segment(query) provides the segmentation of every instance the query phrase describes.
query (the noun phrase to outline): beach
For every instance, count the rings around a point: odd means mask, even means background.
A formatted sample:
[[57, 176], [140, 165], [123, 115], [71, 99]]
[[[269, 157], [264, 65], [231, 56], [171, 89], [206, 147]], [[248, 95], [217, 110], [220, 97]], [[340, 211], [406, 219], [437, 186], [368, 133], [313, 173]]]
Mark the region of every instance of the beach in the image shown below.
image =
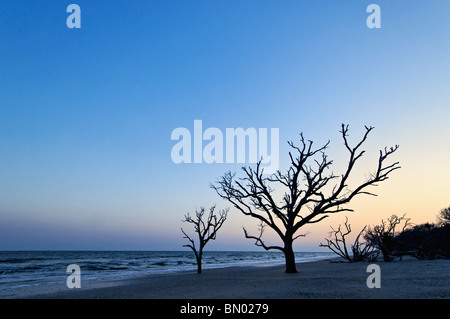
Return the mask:
[[403, 261], [385, 262], [375, 262], [380, 268], [381, 288], [367, 288], [367, 278], [372, 274], [366, 270], [370, 262], [352, 263], [331, 262], [325, 260], [297, 263], [298, 274], [285, 274], [283, 265], [269, 266], [242, 266], [208, 269], [201, 274], [191, 271], [186, 271], [118, 280], [102, 281], [81, 281], [81, 288], [68, 289], [65, 285], [54, 285], [45, 287], [30, 287], [14, 289], [14, 294], [0, 296], [2, 298], [77, 299], [146, 299], [150, 298], [159, 299], [314, 299], [318, 298], [335, 299], [372, 299], [450, 298], [450, 260], [417, 260], [412, 258]]

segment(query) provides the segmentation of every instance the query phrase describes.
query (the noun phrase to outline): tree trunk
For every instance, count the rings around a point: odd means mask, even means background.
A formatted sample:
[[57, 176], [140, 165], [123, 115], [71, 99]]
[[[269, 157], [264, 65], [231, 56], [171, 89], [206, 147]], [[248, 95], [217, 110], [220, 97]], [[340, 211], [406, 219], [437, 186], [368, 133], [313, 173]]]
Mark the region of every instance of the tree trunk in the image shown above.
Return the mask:
[[198, 259], [197, 262], [197, 273], [200, 274], [201, 274], [202, 270], [201, 259]]
[[297, 273], [296, 265], [295, 261], [295, 257], [292, 245], [292, 241], [289, 241], [285, 243], [285, 246], [283, 251], [285, 256], [286, 269], [285, 272], [288, 273]]
[[200, 274], [202, 273], [202, 251], [200, 251], [199, 254], [196, 254], [197, 260], [197, 273]]

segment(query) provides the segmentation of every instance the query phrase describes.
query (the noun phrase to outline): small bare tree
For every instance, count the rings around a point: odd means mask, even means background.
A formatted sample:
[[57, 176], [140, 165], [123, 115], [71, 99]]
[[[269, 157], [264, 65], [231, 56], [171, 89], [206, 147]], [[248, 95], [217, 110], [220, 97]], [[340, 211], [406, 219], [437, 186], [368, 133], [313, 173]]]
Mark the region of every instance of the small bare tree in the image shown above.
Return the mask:
[[[366, 181], [349, 189], [349, 177], [355, 165], [365, 152], [361, 147], [374, 127], [365, 127], [366, 131], [362, 138], [354, 147], [350, 146], [348, 139], [348, 125], [342, 124], [341, 133], [344, 143], [349, 155], [348, 164], [342, 175], [326, 174], [333, 162], [329, 160], [325, 152], [329, 142], [323, 146], [313, 149], [313, 141], [306, 141], [300, 133], [300, 146], [295, 146], [293, 142], [288, 143], [294, 151], [289, 153], [291, 164], [286, 173], [279, 171], [269, 176], [264, 176], [264, 170], [261, 166], [262, 159], [256, 165], [256, 169], [249, 167], [243, 167], [244, 177], [239, 179], [235, 179], [235, 174], [228, 172], [212, 186], [221, 197], [229, 201], [237, 209], [245, 215], [258, 219], [263, 225], [259, 236], [250, 236], [244, 229], [245, 237], [256, 240], [256, 245], [260, 246], [267, 250], [275, 249], [284, 252], [287, 273], [297, 273], [293, 248], [293, 241], [301, 235], [296, 234], [300, 228], [308, 224], [320, 222], [331, 214], [353, 210], [345, 207], [355, 196], [363, 194], [376, 196], [366, 189], [388, 179], [388, 175], [399, 167], [397, 162], [386, 166], [386, 159], [396, 151], [398, 146], [380, 150], [376, 170]], [[266, 245], [262, 238], [263, 229], [266, 225], [276, 232], [284, 244], [280, 246]], [[275, 197], [274, 190], [278, 187], [285, 190], [281, 200]], [[335, 182], [330, 191], [326, 191], [326, 187]]]
[[[367, 241], [382, 252], [384, 261], [393, 261], [392, 252], [394, 247], [394, 243], [395, 237], [406, 229], [410, 224], [410, 218], [406, 218], [406, 213], [402, 216], [393, 215], [387, 219], [387, 221], [382, 220], [380, 225], [368, 228], [364, 236]], [[398, 231], [398, 225], [403, 224], [400, 231]]]
[[194, 225], [194, 230], [198, 236], [198, 243], [199, 245], [198, 250], [195, 245], [195, 241], [181, 228], [182, 233], [184, 234], [184, 238], [189, 240], [190, 244], [183, 245], [183, 247], [188, 247], [192, 249], [195, 255], [197, 264], [197, 271], [199, 275], [202, 271], [202, 260], [203, 250], [206, 244], [211, 240], [215, 240], [217, 232], [222, 226], [226, 219], [229, 209], [224, 209], [220, 211], [218, 215], [214, 214], [215, 205], [209, 209], [209, 213], [207, 217], [206, 221], [203, 221], [203, 217], [206, 211], [204, 207], [201, 207], [200, 210], [196, 210], [195, 214], [195, 218], [192, 218], [189, 213], [185, 215], [183, 222], [187, 222]]
[[318, 245], [321, 247], [327, 247], [336, 254], [349, 262], [357, 262], [366, 260], [370, 260], [375, 257], [374, 254], [376, 254], [374, 246], [366, 242], [361, 243], [359, 239], [365, 231], [367, 226], [364, 227], [358, 235], [353, 243], [350, 248], [350, 253], [347, 247], [346, 236], [350, 234], [352, 230], [347, 217], [344, 224], [345, 229], [344, 233], [341, 229], [341, 225], [340, 224], [336, 230], [331, 226], [332, 231], [330, 233], [329, 238], [325, 238], [327, 243]]

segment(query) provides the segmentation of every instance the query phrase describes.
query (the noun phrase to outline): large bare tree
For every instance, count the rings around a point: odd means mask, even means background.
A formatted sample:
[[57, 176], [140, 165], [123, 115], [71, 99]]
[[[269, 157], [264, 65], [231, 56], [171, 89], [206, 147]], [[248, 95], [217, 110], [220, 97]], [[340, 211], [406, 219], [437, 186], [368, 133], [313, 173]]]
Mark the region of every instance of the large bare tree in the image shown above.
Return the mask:
[[[365, 127], [365, 132], [362, 138], [354, 147], [350, 146], [348, 139], [348, 125], [342, 124], [340, 132], [349, 155], [348, 164], [343, 174], [339, 175], [325, 172], [333, 163], [325, 153], [330, 141], [323, 146], [313, 149], [313, 142], [305, 140], [301, 132], [300, 137], [300, 146], [296, 146], [293, 142], [288, 142], [292, 150], [289, 154], [291, 165], [284, 174], [279, 169], [276, 173], [266, 176], [261, 165], [262, 159], [256, 164], [256, 168], [243, 167], [244, 177], [236, 179], [234, 174], [227, 172], [211, 187], [215, 189], [218, 195], [232, 203], [234, 207], [244, 214], [260, 220], [260, 235], [252, 236], [244, 229], [245, 238], [255, 239], [255, 244], [267, 250], [279, 250], [284, 253], [287, 273], [297, 273], [293, 248], [293, 241], [304, 234], [296, 234], [300, 228], [308, 224], [318, 223], [331, 214], [353, 210], [345, 207], [355, 196], [362, 194], [377, 196], [365, 189], [387, 179], [389, 174], [400, 167], [398, 162], [389, 165], [385, 164], [387, 158], [398, 149], [398, 145], [380, 150], [376, 170], [366, 181], [355, 186], [350, 189], [348, 185], [350, 174], [354, 168], [357, 161], [362, 157], [365, 152], [361, 147], [374, 127]], [[283, 246], [267, 245], [262, 238], [263, 230], [267, 226], [274, 230], [283, 242]], [[283, 198], [277, 200], [274, 191], [279, 189], [284, 190]], [[328, 185], [334, 183], [334, 186]]]
[[203, 250], [205, 246], [210, 240], [216, 240], [217, 231], [221, 228], [227, 217], [228, 209], [229, 208], [221, 210], [217, 216], [214, 212], [216, 206], [212, 206], [209, 210], [209, 213], [206, 218], [206, 221], [202, 220], [206, 210], [202, 206], [200, 210], [196, 210], [195, 214], [195, 218], [192, 218], [189, 213], [185, 215], [183, 222], [187, 222], [194, 225], [194, 230], [197, 234], [198, 238], [198, 243], [199, 247], [197, 248], [193, 239], [181, 228], [182, 233], [184, 234], [184, 238], [188, 239], [190, 243], [182, 246], [187, 247], [192, 249], [196, 257], [197, 265], [197, 272], [200, 274], [202, 271], [202, 260]]

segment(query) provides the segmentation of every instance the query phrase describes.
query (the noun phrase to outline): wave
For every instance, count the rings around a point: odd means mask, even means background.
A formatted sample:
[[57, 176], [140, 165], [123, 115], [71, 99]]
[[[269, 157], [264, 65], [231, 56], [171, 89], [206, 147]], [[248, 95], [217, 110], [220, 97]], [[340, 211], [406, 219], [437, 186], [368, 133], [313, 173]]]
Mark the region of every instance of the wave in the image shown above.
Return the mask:
[[163, 261], [159, 261], [159, 262], [152, 263], [152, 265], [163, 266], [167, 265], [165, 264], [167, 263]]
[[49, 258], [41, 257], [30, 258], [18, 257], [7, 257], [5, 258], [0, 258], [0, 263], [27, 263], [31, 261], [37, 261], [46, 260]]

